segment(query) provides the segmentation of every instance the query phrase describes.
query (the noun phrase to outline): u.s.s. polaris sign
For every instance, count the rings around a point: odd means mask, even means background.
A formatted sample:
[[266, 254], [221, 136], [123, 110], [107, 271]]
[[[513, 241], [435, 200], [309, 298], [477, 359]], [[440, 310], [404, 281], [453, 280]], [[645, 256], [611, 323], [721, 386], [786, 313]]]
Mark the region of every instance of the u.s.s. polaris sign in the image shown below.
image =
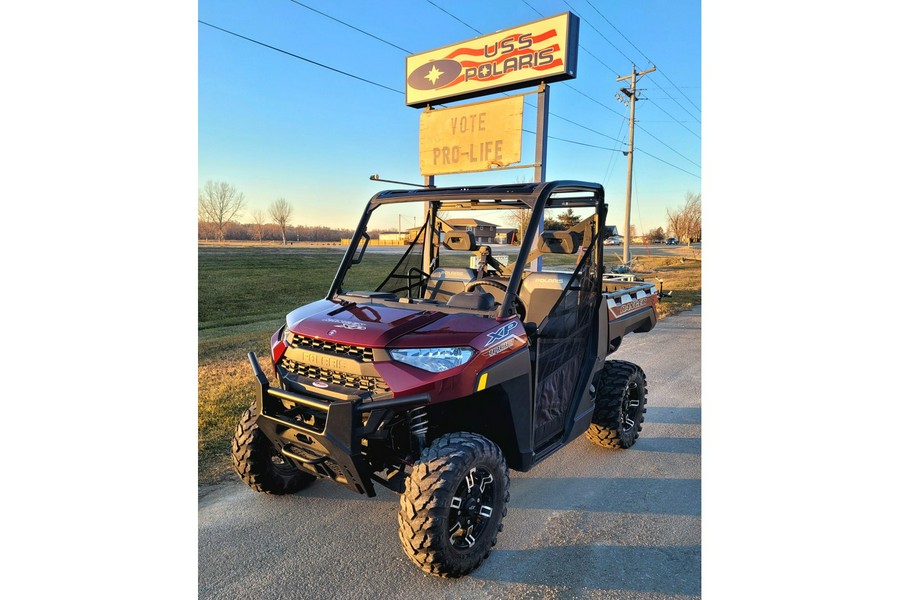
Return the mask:
[[462, 42], [406, 57], [406, 105], [420, 108], [436, 101], [459, 100], [526, 87], [536, 81], [551, 82], [576, 78], [578, 41], [578, 17], [568, 12]]

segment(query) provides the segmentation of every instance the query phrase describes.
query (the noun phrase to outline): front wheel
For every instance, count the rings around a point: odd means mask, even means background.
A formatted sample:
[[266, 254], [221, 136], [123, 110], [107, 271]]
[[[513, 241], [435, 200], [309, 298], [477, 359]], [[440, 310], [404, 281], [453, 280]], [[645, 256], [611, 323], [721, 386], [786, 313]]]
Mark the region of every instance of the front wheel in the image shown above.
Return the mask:
[[425, 449], [413, 468], [401, 496], [398, 516], [400, 541], [408, 557], [424, 571], [444, 577], [458, 577], [468, 574], [481, 564], [496, 543], [507, 508], [509, 493], [509, 472], [501, 450], [491, 441], [480, 435], [463, 432], [441, 436]]
[[258, 427], [255, 403], [243, 413], [232, 439], [232, 463], [235, 470], [242, 480], [255, 491], [278, 495], [295, 493], [311, 484], [317, 477], [300, 470], [286, 461], [271, 442]]
[[607, 448], [629, 448], [636, 442], [644, 420], [647, 390], [645, 374], [639, 366], [625, 361], [607, 361], [592, 387], [595, 399], [595, 408], [591, 424], [585, 435], [594, 443]]

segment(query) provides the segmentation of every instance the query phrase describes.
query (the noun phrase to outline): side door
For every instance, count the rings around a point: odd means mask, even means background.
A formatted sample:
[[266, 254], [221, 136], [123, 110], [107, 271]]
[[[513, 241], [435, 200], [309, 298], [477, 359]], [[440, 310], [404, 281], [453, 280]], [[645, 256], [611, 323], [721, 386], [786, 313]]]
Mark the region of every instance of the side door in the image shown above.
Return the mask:
[[574, 411], [588, 383], [596, 361], [601, 269], [601, 255], [596, 246], [597, 237], [594, 233], [587, 249], [557, 301], [539, 325], [536, 345], [534, 375], [534, 447], [536, 451], [560, 439], [570, 428], [575, 416]]

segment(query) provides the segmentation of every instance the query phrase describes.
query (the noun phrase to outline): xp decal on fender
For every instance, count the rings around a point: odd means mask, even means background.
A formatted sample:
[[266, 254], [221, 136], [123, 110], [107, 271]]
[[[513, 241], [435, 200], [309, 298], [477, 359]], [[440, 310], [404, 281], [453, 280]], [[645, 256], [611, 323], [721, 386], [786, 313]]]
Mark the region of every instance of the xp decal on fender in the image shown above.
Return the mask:
[[[270, 340], [270, 360], [276, 376], [271, 384], [253, 352], [247, 354], [256, 380], [256, 399], [238, 422], [232, 442], [232, 463], [240, 478], [255, 491], [286, 495], [306, 488], [314, 479], [329, 479], [361, 494], [376, 496], [376, 484], [399, 495], [398, 532], [404, 553], [422, 570], [441, 577], [461, 577], [473, 571], [488, 557], [501, 532], [509, 497], [509, 469], [524, 473], [584, 433], [605, 447], [627, 448], [634, 444], [643, 421], [646, 381], [643, 370], [629, 363], [607, 360], [627, 334], [650, 331], [657, 322], [655, 286], [634, 277], [603, 274], [603, 238], [607, 209], [601, 184], [576, 181], [382, 191], [370, 199], [325, 299], [292, 310]], [[399, 210], [427, 216], [394, 262], [384, 253], [365, 253], [370, 241], [369, 225]], [[492, 223], [508, 222], [511, 210], [532, 215], [516, 248], [493, 237]], [[582, 220], [565, 231], [539, 231], [545, 210], [578, 210]], [[555, 270], [540, 269], [541, 257], [550, 257]], [[507, 249], [496, 254], [486, 243], [495, 241]]]

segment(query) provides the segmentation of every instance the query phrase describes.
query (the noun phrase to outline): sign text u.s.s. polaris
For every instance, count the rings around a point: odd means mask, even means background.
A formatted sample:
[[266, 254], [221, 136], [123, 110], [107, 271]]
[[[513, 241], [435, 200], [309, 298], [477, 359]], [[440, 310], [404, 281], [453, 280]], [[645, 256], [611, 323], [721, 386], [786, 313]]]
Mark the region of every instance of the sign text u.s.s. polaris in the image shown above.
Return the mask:
[[419, 108], [438, 100], [459, 100], [526, 87], [536, 81], [550, 82], [574, 78], [576, 74], [578, 42], [578, 17], [568, 12], [462, 42], [407, 57], [406, 68], [406, 105]]

